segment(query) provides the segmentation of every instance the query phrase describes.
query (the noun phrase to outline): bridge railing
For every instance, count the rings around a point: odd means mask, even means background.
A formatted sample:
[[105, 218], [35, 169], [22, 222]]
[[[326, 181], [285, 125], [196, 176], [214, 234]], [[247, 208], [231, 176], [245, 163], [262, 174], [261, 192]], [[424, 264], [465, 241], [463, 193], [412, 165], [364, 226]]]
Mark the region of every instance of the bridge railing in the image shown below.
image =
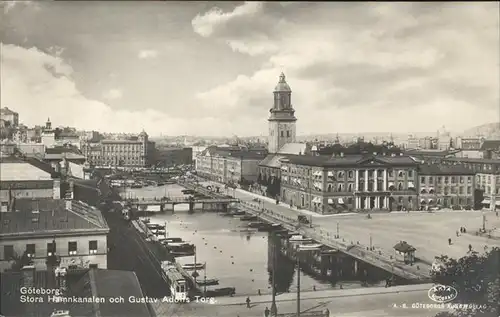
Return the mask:
[[424, 280], [428, 278], [423, 272], [408, 272], [408, 268], [402, 267], [392, 259], [383, 253], [374, 251], [361, 249], [363, 246], [352, 243], [347, 243], [339, 238], [335, 238], [334, 234], [324, 229], [300, 227], [297, 220], [263, 208], [261, 208], [256, 204], [248, 202], [242, 201], [242, 205], [250, 209], [265, 220], [273, 222], [276, 221], [285, 224], [301, 233], [303, 235], [324, 244], [340, 250], [362, 260], [366, 261], [383, 268], [388, 271], [392, 271], [399, 276], [408, 279], [420, 279]]

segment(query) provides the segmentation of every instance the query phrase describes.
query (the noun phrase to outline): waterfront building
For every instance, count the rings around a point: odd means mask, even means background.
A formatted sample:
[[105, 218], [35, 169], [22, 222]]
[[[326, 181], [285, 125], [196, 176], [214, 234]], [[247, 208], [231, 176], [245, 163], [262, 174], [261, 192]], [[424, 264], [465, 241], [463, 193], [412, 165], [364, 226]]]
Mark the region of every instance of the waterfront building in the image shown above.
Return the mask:
[[96, 166], [127, 167], [132, 168], [143, 168], [149, 166], [153, 163], [155, 147], [155, 143], [150, 141], [147, 132], [143, 131], [137, 136], [124, 138], [104, 139], [97, 142], [82, 142], [81, 146], [81, 150], [91, 165]]
[[0, 109], [0, 117], [4, 122], [8, 122], [8, 125], [11, 127], [17, 127], [19, 124], [19, 114], [16, 112], [8, 108], [9, 107], [5, 107]]
[[479, 198], [483, 200], [480, 202], [474, 202], [492, 210], [496, 209], [500, 209], [500, 159], [482, 159], [460, 158], [449, 158], [443, 161], [444, 164], [456, 165], [460, 165], [465, 167], [472, 171], [475, 175], [474, 187], [482, 192], [482, 194]]
[[235, 146], [221, 147], [211, 146], [206, 149], [197, 157], [196, 172], [201, 176], [224, 183], [231, 183], [235, 184], [250, 183], [257, 181], [258, 173], [258, 165], [263, 160], [267, 153], [265, 149], [260, 148], [254, 149], [241, 146]]
[[290, 205], [320, 213], [336, 213], [351, 210], [394, 210], [406, 208], [412, 210], [418, 208], [416, 183], [417, 177], [417, 162], [407, 156], [387, 156], [370, 154], [372, 155], [353, 155], [341, 157], [327, 157], [290, 155], [281, 160], [281, 189], [280, 200]]
[[11, 205], [9, 211], [2, 213], [2, 229], [0, 233], [0, 271], [4, 271], [12, 266], [12, 260], [25, 254], [32, 260], [35, 268], [43, 270], [47, 268], [46, 260], [48, 256], [56, 255], [60, 260], [60, 266], [70, 269], [83, 268], [107, 268], [107, 235], [109, 231], [108, 225], [99, 210], [80, 201], [45, 199], [15, 199]]
[[34, 159], [22, 159], [15, 157], [2, 157], [0, 163], [0, 195], [1, 211], [6, 211], [13, 198], [24, 198], [33, 199], [48, 198], [59, 199], [61, 194], [61, 188], [59, 176], [49, 165]]
[[192, 148], [192, 161], [195, 165], [195, 170], [196, 168], [197, 157], [207, 148], [207, 146], [193, 145]]
[[475, 179], [473, 171], [462, 166], [458, 165], [428, 164], [420, 164], [418, 171], [418, 181], [420, 209], [437, 206], [445, 208], [452, 208], [456, 209], [466, 207], [472, 208], [474, 204], [474, 197]]

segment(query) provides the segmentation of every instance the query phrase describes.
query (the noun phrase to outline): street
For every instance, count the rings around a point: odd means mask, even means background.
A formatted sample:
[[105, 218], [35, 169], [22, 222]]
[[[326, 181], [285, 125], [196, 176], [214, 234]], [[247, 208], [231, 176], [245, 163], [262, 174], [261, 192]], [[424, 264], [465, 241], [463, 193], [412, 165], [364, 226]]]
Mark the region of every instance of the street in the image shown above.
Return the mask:
[[[345, 317], [350, 316], [355, 317], [400, 317], [404, 316], [415, 317], [433, 317], [440, 311], [449, 309], [431, 308], [419, 308], [415, 306], [434, 304], [427, 296], [427, 290], [421, 290], [409, 292], [397, 292], [383, 293], [391, 290], [375, 288], [369, 294], [365, 292], [361, 295], [354, 292], [340, 291], [343, 295], [324, 298], [313, 296], [301, 299], [301, 312], [324, 310], [328, 308], [332, 317]], [[158, 316], [234, 316], [247, 317], [264, 316], [264, 311], [266, 307], [270, 308], [271, 302], [259, 302], [259, 297], [253, 297], [255, 303], [251, 303], [251, 308], [247, 308], [243, 298], [240, 304], [212, 304], [205, 302], [193, 302], [188, 305], [158, 303], [153, 306]], [[292, 313], [296, 311], [296, 302], [294, 298], [283, 301], [281, 298], [277, 297], [278, 313]]]

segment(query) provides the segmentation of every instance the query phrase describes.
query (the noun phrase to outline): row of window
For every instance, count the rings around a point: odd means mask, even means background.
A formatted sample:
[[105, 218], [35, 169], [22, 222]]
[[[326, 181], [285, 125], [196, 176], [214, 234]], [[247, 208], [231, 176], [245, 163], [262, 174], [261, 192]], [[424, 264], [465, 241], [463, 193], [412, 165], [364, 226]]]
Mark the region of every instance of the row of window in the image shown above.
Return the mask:
[[[317, 178], [322, 178], [323, 174], [323, 170], [311, 171], [310, 169], [296, 168], [285, 168], [284, 171], [290, 171], [290, 174], [299, 175], [312, 175]], [[327, 171], [328, 178], [332, 178], [345, 179], [346, 175], [348, 179], [353, 179], [355, 176], [355, 170], [349, 170], [347, 171]], [[398, 170], [396, 174], [393, 169], [387, 169], [387, 176], [392, 178], [396, 175], [401, 178], [407, 176], [411, 179], [414, 175], [414, 170]], [[366, 176], [366, 172], [368, 172], [368, 178], [380, 177], [384, 177], [384, 170], [358, 170], [359, 178], [363, 178]]]
[[[14, 247], [13, 245], [4, 245], [4, 260], [12, 260], [16, 256], [21, 256], [15, 254]], [[76, 241], [68, 242], [68, 255], [78, 255], [78, 247]], [[35, 257], [36, 253], [36, 244], [26, 244], [26, 248], [25, 252], [28, 257]], [[47, 256], [57, 255], [57, 247], [56, 243], [47, 243]], [[94, 240], [89, 241], [89, 253], [90, 255], [98, 253], [98, 241]]]
[[465, 183], [467, 180], [467, 183], [472, 183], [472, 176], [439, 176], [435, 177], [431, 176], [421, 176], [420, 181], [422, 184], [427, 183], [432, 184], [435, 180], [437, 184], [438, 183], [450, 183], [454, 184], [459, 183]]
[[439, 186], [439, 187], [427, 189], [428, 188], [422, 188], [420, 192], [422, 194], [442, 194], [447, 195], [451, 193], [452, 194], [464, 194], [471, 195], [472, 193], [472, 187], [470, 186], [466, 187], [466, 188], [462, 186], [458, 187], [443, 187]]
[[493, 180], [497, 179], [496, 180], [496, 183], [499, 184], [500, 184], [500, 176], [492, 177], [491, 175], [485, 176], [487, 175], [477, 175], [476, 177], [476, 181], [479, 183], [485, 183], [486, 181], [486, 179], [489, 184], [492, 184]]

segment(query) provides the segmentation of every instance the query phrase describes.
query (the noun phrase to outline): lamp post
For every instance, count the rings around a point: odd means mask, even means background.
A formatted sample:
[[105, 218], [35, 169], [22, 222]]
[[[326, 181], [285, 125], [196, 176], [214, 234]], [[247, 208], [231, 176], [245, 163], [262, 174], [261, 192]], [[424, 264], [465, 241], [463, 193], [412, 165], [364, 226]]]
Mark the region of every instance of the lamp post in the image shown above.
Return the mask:
[[297, 264], [296, 262], [297, 268], [297, 308], [296, 317], [300, 317], [301, 312], [300, 311], [300, 252], [303, 251], [316, 251], [320, 250], [320, 248], [316, 246], [308, 247], [310, 246], [304, 245], [298, 245], [297, 248], [296, 258]]
[[276, 281], [275, 277], [276, 261], [276, 251], [277, 253], [276, 243], [277, 241], [275, 232], [272, 232], [272, 237], [271, 235], [272, 241], [272, 248], [273, 252], [272, 257], [273, 255], [272, 262], [272, 302], [270, 311], [272, 316], [276, 317], [277, 316], [277, 312], [276, 299], [275, 300], [276, 294]]
[[341, 237], [339, 235], [339, 222], [337, 222], [337, 233], [336, 238], [337, 238]]
[[370, 243], [370, 250], [372, 250], [373, 249], [372, 244], [372, 234], [369, 235]]

